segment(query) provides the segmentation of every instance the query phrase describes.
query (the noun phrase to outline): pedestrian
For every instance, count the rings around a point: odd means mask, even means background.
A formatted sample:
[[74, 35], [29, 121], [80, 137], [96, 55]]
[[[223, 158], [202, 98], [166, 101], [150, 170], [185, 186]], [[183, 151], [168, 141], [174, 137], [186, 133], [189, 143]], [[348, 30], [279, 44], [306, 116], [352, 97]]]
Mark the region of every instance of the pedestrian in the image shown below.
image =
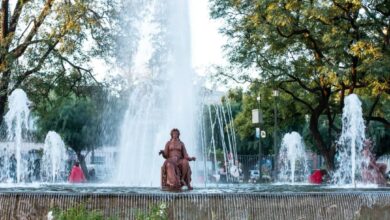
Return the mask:
[[86, 179], [83, 171], [80, 166], [79, 162], [75, 162], [74, 166], [73, 166], [70, 174], [68, 180], [71, 183], [81, 183], [86, 182]]

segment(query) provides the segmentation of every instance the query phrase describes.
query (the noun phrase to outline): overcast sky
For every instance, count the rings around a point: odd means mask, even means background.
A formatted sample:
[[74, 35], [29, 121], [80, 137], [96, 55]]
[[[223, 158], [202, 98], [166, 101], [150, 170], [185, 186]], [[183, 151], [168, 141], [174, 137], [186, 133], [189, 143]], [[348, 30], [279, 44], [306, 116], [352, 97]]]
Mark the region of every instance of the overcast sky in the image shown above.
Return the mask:
[[[208, 0], [189, 0], [189, 5], [190, 21], [191, 31], [192, 65], [198, 74], [205, 75], [207, 67], [211, 65], [222, 65], [227, 63], [227, 62], [223, 55], [222, 47], [226, 41], [222, 34], [217, 31], [221, 26], [221, 22], [211, 19]], [[109, 71], [110, 67], [106, 66], [104, 61], [100, 60], [93, 60], [92, 64], [93, 64], [96, 74], [98, 80], [102, 80]]]
[[223, 64], [226, 62], [223, 56], [222, 47], [225, 41], [226, 41], [222, 35], [218, 33], [218, 29], [221, 25], [221, 23], [211, 19], [209, 15], [209, 5], [208, 0], [190, 0], [190, 18], [191, 24], [192, 58], [193, 68], [205, 67], [214, 64]]
[[[219, 34], [218, 30], [222, 23], [215, 20], [213, 20], [209, 16], [210, 12], [208, 0], [189, 0], [189, 11], [191, 38], [191, 50], [192, 66], [199, 75], [207, 75], [207, 68], [211, 65], [221, 65], [227, 63], [223, 57], [222, 47], [225, 41], [223, 36]], [[144, 27], [143, 35], [138, 43], [138, 51], [134, 57], [134, 63], [133, 70], [139, 73], [143, 72], [147, 75], [147, 63], [153, 50], [151, 47], [148, 35], [152, 33], [154, 28], [152, 27]], [[95, 66], [98, 66], [98, 75], [102, 76], [105, 74], [99, 74], [99, 72], [108, 72], [104, 68], [104, 62], [98, 63], [94, 62]], [[145, 23], [149, 18], [145, 18]]]

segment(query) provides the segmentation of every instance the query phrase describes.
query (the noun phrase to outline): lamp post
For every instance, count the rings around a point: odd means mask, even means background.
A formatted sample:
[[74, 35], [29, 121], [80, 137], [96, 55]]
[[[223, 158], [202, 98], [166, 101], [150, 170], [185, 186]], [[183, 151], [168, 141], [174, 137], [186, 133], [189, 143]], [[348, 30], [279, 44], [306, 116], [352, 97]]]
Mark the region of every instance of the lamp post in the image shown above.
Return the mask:
[[277, 99], [277, 98], [279, 95], [279, 91], [275, 89], [274, 90], [272, 95], [274, 99], [274, 124], [273, 139], [274, 157], [274, 171], [276, 171], [276, 169], [277, 161], [276, 163], [278, 152], [277, 134]]
[[261, 178], [261, 158], [262, 154], [261, 137], [261, 124], [263, 123], [262, 112], [261, 114], [260, 103], [261, 99], [259, 95], [256, 99], [257, 101], [258, 108], [252, 110], [252, 123], [256, 126], [255, 139], [256, 139], [257, 130], [258, 130], [259, 136], [258, 144], [259, 148], [259, 175]]
[[259, 138], [258, 142], [259, 148], [259, 176], [261, 181], [261, 162], [262, 152], [261, 137], [262, 139], [261, 134], [261, 129], [260, 125], [262, 122], [262, 117], [260, 107], [260, 103], [261, 99], [259, 95], [257, 98], [258, 103], [258, 107], [259, 111], [258, 110], [259, 118]]

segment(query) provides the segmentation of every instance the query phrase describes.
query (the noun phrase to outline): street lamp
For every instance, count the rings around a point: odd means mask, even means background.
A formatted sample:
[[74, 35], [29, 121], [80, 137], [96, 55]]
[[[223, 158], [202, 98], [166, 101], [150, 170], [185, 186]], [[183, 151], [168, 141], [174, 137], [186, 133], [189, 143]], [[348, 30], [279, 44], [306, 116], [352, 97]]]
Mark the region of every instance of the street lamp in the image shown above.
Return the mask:
[[275, 89], [274, 88], [272, 95], [274, 99], [274, 123], [273, 140], [274, 156], [274, 171], [276, 171], [276, 162], [278, 153], [277, 138], [277, 98], [279, 95], [279, 91]]
[[261, 162], [262, 152], [261, 137], [262, 139], [261, 134], [261, 128], [260, 123], [262, 123], [262, 118], [260, 106], [260, 100], [261, 102], [260, 94], [257, 98], [258, 103], [259, 115], [259, 119], [261, 119], [259, 125], [259, 175], [261, 179]]
[[257, 138], [257, 132], [259, 135], [258, 139], [259, 138], [258, 142], [259, 146], [259, 175], [261, 178], [261, 158], [262, 154], [261, 137], [261, 125], [263, 122], [262, 113], [260, 107], [260, 103], [261, 99], [258, 95], [256, 99], [258, 103], [258, 108], [252, 110], [252, 122], [256, 127], [255, 138]]

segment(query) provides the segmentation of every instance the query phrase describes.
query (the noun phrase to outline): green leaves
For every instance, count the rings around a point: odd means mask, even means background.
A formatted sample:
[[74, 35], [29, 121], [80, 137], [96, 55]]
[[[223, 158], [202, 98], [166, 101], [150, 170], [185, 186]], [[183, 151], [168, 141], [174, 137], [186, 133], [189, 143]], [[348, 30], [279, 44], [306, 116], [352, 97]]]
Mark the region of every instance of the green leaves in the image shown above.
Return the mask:
[[168, 220], [168, 208], [166, 204], [167, 203], [161, 203], [157, 205], [153, 205], [150, 210], [146, 213], [139, 212], [136, 217], [136, 220]]
[[[212, 0], [211, 11], [212, 16], [217, 19], [224, 19], [225, 25], [222, 31], [232, 40], [226, 45], [231, 65], [246, 68], [255, 68], [263, 84], [269, 86], [275, 86], [292, 99], [294, 106], [298, 105], [302, 107], [289, 110], [300, 115], [310, 114], [310, 131], [315, 140], [318, 149], [323, 152], [331, 152], [325, 156], [330, 168], [332, 163], [332, 144], [335, 140], [338, 131], [337, 122], [342, 110], [344, 97], [351, 93], [358, 93], [369, 94], [368, 98], [381, 94], [379, 104], [389, 99], [390, 89], [390, 49], [388, 33], [384, 29], [390, 27], [385, 1], [334, 0], [318, 1], [288, 1], [284, 0], [230, 1]], [[238, 114], [236, 121], [241, 128], [249, 128], [244, 119], [249, 116], [244, 99], [243, 111], [247, 111], [245, 117]], [[370, 109], [365, 113], [367, 118], [374, 118], [383, 122], [383, 126], [389, 126], [389, 115], [384, 115], [383, 118], [369, 117]], [[380, 104], [371, 106], [375, 112], [384, 110]], [[248, 132], [239, 131], [241, 136], [248, 136]], [[327, 124], [328, 128], [321, 127], [323, 123]], [[240, 71], [242, 79], [245, 71]], [[229, 73], [222, 73], [229, 76]]]

